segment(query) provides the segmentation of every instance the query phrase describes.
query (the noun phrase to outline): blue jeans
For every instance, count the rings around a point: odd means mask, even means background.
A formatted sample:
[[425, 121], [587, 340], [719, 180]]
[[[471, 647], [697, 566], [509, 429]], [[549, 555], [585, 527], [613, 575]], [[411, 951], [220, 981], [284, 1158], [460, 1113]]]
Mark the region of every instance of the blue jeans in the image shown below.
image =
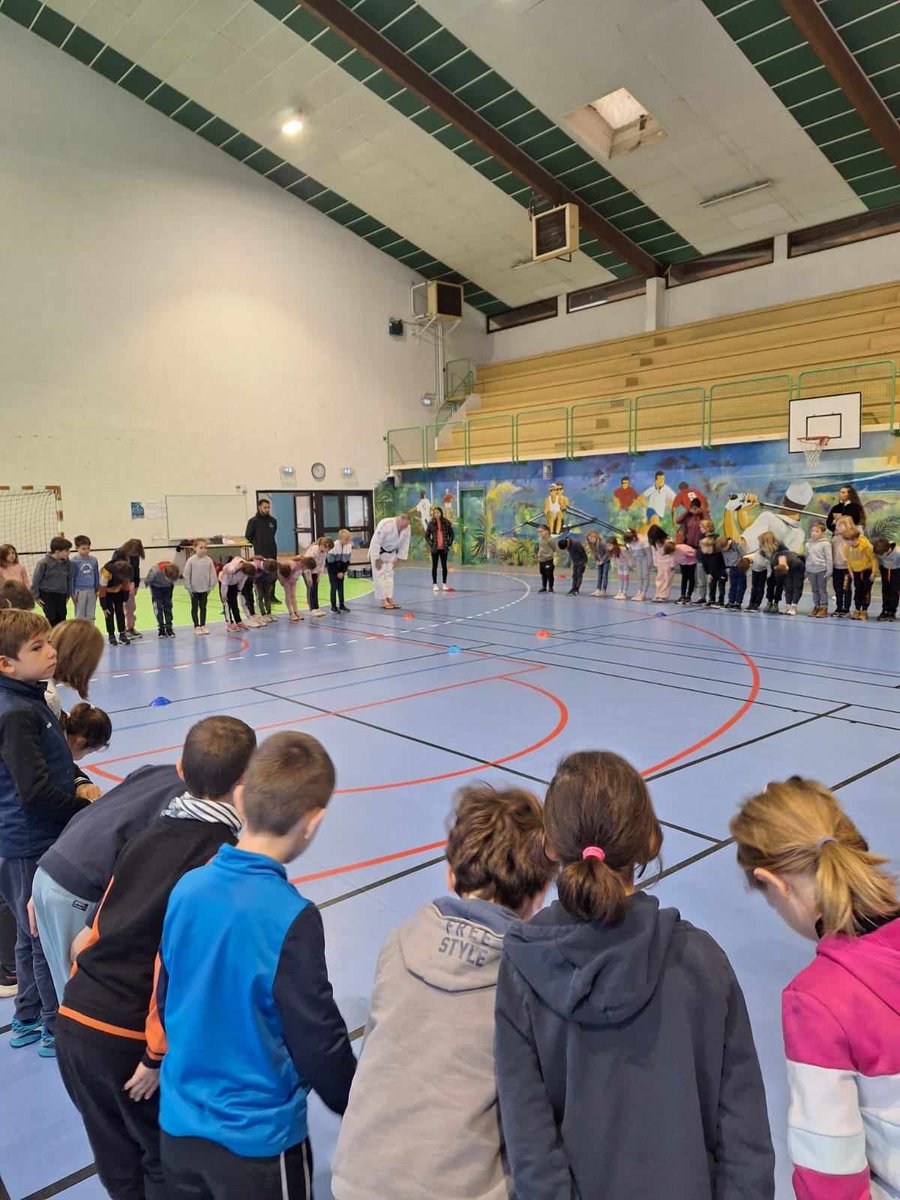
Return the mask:
[[38, 938], [30, 934], [27, 906], [32, 890], [32, 882], [37, 866], [37, 859], [19, 858], [0, 858], [0, 895], [6, 901], [16, 920], [17, 934], [15, 952], [18, 989], [15, 1001], [15, 1017], [24, 1024], [32, 1024], [41, 1016], [47, 1033], [53, 1034], [56, 1019], [57, 999], [50, 970]]
[[597, 590], [607, 590], [610, 564], [608, 558], [604, 563], [598, 564], [597, 577]]
[[729, 581], [728, 604], [742, 604], [747, 585], [746, 573], [742, 572], [736, 565], [729, 567]]

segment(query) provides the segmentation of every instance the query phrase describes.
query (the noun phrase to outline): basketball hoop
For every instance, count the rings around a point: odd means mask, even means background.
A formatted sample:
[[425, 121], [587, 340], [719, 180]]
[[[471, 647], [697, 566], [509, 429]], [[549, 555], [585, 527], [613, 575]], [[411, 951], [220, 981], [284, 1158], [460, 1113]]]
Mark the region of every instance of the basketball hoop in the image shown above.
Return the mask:
[[804, 443], [803, 451], [805, 456], [806, 466], [811, 469], [818, 466], [821, 458], [822, 453], [832, 439], [830, 436], [816, 436], [812, 437], [804, 437], [797, 440]]

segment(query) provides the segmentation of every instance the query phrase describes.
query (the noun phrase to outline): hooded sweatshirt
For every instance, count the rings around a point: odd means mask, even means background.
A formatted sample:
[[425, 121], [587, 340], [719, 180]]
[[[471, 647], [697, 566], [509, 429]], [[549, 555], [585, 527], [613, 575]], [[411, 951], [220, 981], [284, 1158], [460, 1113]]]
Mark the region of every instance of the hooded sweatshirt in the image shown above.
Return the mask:
[[900, 1196], [900, 1131], [896, 1120], [900, 1105], [900, 919], [895, 919], [863, 937], [828, 936], [819, 941], [815, 960], [790, 983], [783, 994], [783, 1025], [790, 1094], [788, 1142], [794, 1165], [794, 1189], [799, 1200], [882, 1200]]
[[513, 913], [487, 901], [452, 896], [424, 906], [385, 942], [379, 960], [366, 1040], [342, 1124], [332, 1169], [332, 1189], [335, 1200], [507, 1200], [511, 1192], [502, 1161], [494, 1057], [494, 1003], [504, 935], [516, 921]]
[[515, 1191], [520, 1200], [700, 1200], [770, 1200], [774, 1195], [774, 1160], [761, 1075], [743, 995], [726, 956], [713, 939], [643, 892], [629, 896], [625, 918], [613, 925], [575, 920], [556, 902], [528, 922], [515, 924], [506, 938], [497, 994], [497, 1062], [501, 1115]]

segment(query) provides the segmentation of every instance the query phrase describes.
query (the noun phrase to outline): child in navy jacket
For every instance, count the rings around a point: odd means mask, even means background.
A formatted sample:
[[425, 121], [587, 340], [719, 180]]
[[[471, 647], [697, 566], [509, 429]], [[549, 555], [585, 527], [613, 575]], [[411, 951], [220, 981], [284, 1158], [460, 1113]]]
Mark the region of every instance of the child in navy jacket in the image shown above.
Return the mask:
[[245, 827], [236, 847], [224, 846], [209, 865], [186, 876], [172, 893], [164, 923], [156, 996], [167, 1045], [162, 1067], [160, 1121], [168, 1200], [206, 1196], [251, 1197], [255, 1200], [310, 1200], [312, 1172], [307, 1121], [307, 1093], [313, 1088], [333, 1112], [344, 1113], [356, 1065], [346, 1027], [334, 1002], [324, 954], [323, 924], [318, 909], [289, 883], [284, 865], [308, 847], [324, 814], [335, 783], [334, 765], [321, 744], [309, 735], [285, 731], [268, 739], [255, 755], [234, 800]]
[[713, 939], [634, 886], [635, 872], [659, 856], [663, 835], [643, 779], [627, 762], [610, 752], [579, 752], [562, 759], [545, 800], [546, 845], [560, 865], [558, 900], [530, 921], [517, 923], [506, 936], [497, 992], [497, 1060], [501, 1121], [516, 1195], [529, 1200], [640, 1200], [662, 1194], [669, 1200], [773, 1199], [774, 1163], [763, 1084], [743, 996], [727, 958]]

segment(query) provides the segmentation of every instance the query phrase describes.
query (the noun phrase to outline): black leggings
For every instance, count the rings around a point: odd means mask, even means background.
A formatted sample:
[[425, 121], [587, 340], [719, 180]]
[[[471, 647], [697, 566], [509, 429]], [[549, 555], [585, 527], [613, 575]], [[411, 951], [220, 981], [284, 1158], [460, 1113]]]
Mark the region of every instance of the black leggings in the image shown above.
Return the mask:
[[448, 570], [447, 563], [448, 553], [447, 548], [431, 551], [432, 576], [433, 584], [437, 584], [437, 578], [438, 566], [440, 563], [442, 574], [442, 581], [446, 584], [448, 576]]
[[241, 588], [241, 592], [243, 596], [249, 612], [249, 616], [256, 616], [256, 610], [254, 596], [254, 580], [246, 579]]
[[191, 592], [191, 614], [194, 627], [198, 628], [206, 625], [208, 592]]
[[318, 588], [320, 575], [315, 573], [309, 577], [309, 583], [307, 583], [307, 594], [308, 606], [310, 611], [317, 611], [319, 607]]
[[347, 565], [343, 563], [329, 562], [327, 568], [330, 586], [330, 601], [332, 609], [345, 608], [344, 588]]
[[852, 588], [852, 576], [847, 568], [834, 567], [832, 575], [835, 595], [837, 612], [850, 612]]
[[67, 619], [67, 595], [42, 590], [39, 594], [39, 598], [44, 610], [44, 614], [50, 625], [54, 626], [63, 622]]
[[681, 568], [681, 598], [690, 600], [694, 591], [696, 572], [696, 564], [684, 564]]
[[554, 559], [539, 561], [539, 568], [541, 580], [541, 591], [545, 590], [554, 591]]
[[226, 616], [232, 624], [239, 624], [243, 622], [238, 599], [241, 589], [241, 585], [237, 584], [232, 584], [227, 586], [225, 601]]
[[120, 635], [126, 632], [125, 606], [125, 595], [121, 592], [108, 592], [99, 602], [104, 615], [107, 632], [112, 637], [117, 629]]
[[872, 586], [872, 569], [853, 573], [854, 605], [857, 611], [867, 611], [870, 603]]
[[274, 579], [264, 577], [261, 580], [258, 575], [255, 584], [257, 601], [261, 615], [270, 615], [271, 613], [275, 583]]

